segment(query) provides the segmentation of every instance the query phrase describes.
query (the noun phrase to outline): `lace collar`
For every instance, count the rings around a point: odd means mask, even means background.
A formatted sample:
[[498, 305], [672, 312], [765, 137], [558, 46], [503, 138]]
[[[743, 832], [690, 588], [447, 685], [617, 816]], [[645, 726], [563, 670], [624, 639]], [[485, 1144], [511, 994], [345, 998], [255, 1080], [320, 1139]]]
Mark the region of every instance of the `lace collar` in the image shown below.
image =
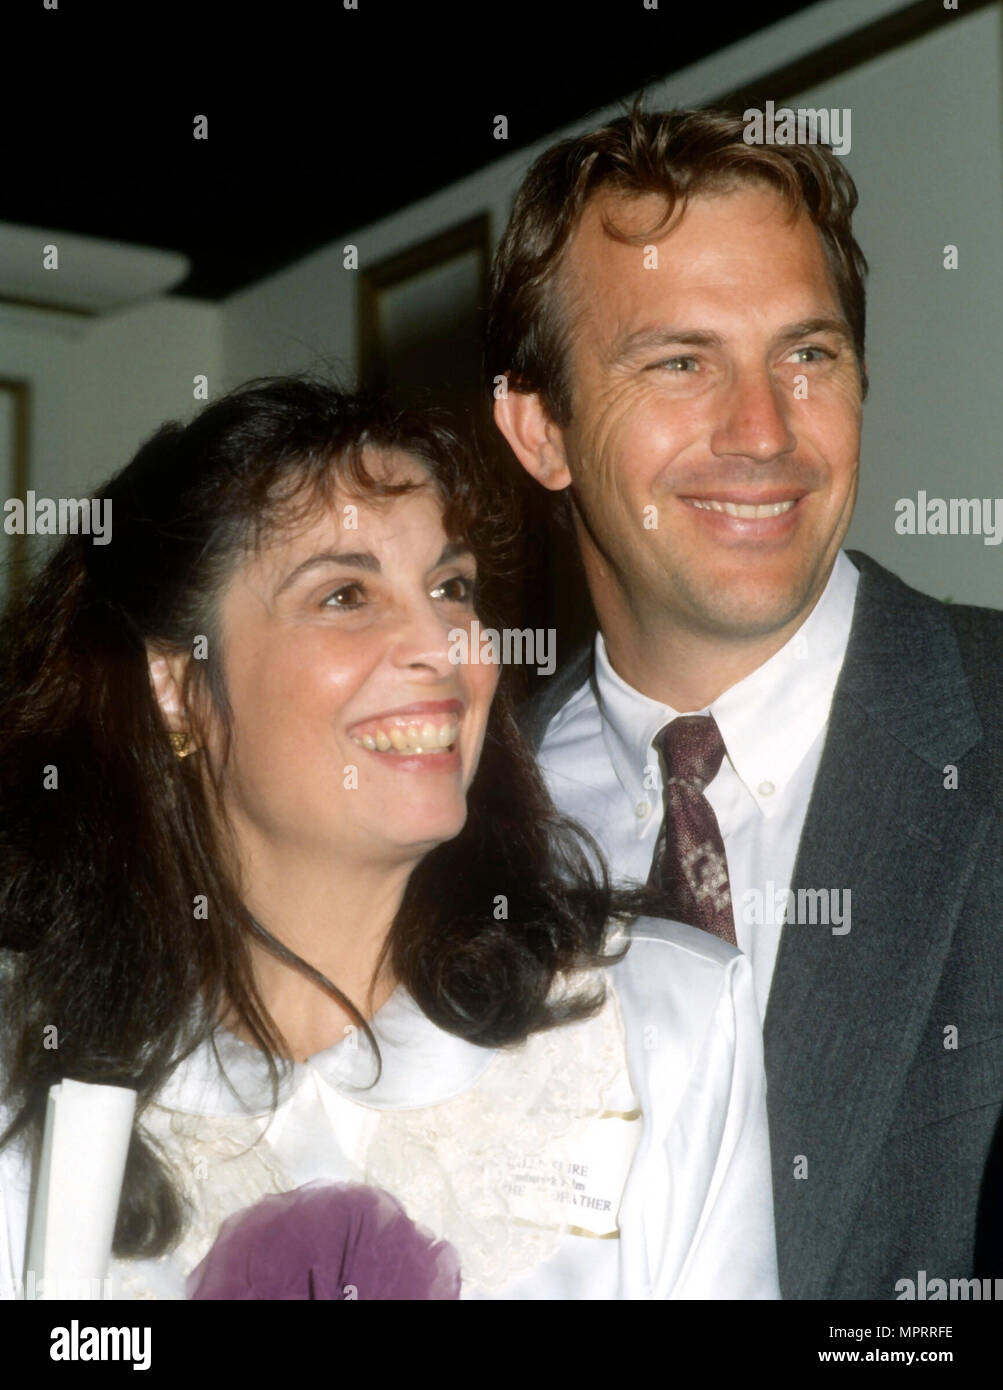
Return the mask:
[[[346, 1039], [300, 1063], [280, 1065], [279, 1105], [289, 1098], [312, 1072], [356, 1104], [382, 1110], [409, 1109], [438, 1104], [463, 1092], [487, 1070], [496, 1055], [495, 1050], [476, 1046], [443, 1030], [429, 1020], [401, 985], [370, 1021], [382, 1062], [382, 1073], [372, 1086], [378, 1070], [372, 1048], [361, 1030], [348, 1031]], [[213, 1041], [202, 1045], [172, 1073], [157, 1097], [158, 1104], [173, 1110], [202, 1115], [255, 1115], [270, 1110], [273, 1098], [266, 1059], [260, 1050], [218, 1027]]]

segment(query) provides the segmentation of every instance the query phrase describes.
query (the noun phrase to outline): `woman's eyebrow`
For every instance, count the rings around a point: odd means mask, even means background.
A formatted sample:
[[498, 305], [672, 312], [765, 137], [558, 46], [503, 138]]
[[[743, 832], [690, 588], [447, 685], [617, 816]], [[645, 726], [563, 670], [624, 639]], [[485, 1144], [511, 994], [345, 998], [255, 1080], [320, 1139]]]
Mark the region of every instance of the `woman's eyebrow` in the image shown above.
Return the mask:
[[450, 562], [451, 560], [473, 554], [471, 547], [466, 541], [456, 540], [447, 543], [435, 564], [434, 568]]
[[315, 553], [302, 561], [281, 581], [274, 594], [276, 598], [304, 573], [312, 569], [330, 565], [357, 569], [368, 572], [378, 572], [382, 569], [379, 560], [372, 552], [366, 551], [344, 552], [327, 550]]
[[[278, 586], [274, 594], [275, 599], [305, 573], [313, 569], [331, 565], [348, 568], [354, 568], [365, 572], [378, 573], [382, 570], [378, 556], [369, 551], [337, 551], [325, 550], [311, 555], [294, 567]], [[446, 544], [432, 568], [436, 568], [458, 557], [472, 554], [471, 547], [464, 541], [451, 541]]]

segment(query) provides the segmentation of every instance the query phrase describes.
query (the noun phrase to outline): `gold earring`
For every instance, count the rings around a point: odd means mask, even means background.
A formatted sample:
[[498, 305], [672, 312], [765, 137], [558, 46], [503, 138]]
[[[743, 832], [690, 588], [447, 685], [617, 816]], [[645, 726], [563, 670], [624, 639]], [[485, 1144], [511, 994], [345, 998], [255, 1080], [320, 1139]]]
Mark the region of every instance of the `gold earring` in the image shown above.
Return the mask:
[[170, 732], [169, 736], [172, 749], [179, 760], [184, 758], [197, 750], [190, 733], [183, 731], [179, 732]]

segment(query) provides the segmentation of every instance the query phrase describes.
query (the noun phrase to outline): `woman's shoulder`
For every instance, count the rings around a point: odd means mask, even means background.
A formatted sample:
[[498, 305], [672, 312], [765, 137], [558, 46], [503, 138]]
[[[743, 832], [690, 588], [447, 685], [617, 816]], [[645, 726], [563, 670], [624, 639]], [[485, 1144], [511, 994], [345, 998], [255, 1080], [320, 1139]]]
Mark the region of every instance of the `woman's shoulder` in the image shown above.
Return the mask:
[[622, 959], [611, 968], [611, 982], [620, 1009], [631, 1072], [651, 1095], [679, 1098], [690, 1080], [714, 1071], [725, 1090], [729, 1087], [736, 1055], [741, 1054], [742, 1065], [754, 1068], [761, 1057], [761, 1035], [749, 960], [734, 947], [698, 929], [663, 919], [639, 918], [628, 929], [629, 947]]
[[634, 920], [619, 939], [630, 941], [624, 958], [613, 968], [618, 990], [627, 990], [638, 1005], [646, 1001], [663, 1008], [670, 998], [693, 1013], [715, 1007], [723, 993], [734, 988], [749, 972], [749, 962], [735, 947], [698, 928], [666, 919], [643, 917]]
[[632, 942], [645, 942], [655, 944], [660, 948], [667, 948], [675, 957], [684, 956], [702, 961], [715, 962], [723, 966], [742, 956], [737, 948], [719, 939], [707, 931], [674, 920], [644, 916], [634, 919], [626, 933]]

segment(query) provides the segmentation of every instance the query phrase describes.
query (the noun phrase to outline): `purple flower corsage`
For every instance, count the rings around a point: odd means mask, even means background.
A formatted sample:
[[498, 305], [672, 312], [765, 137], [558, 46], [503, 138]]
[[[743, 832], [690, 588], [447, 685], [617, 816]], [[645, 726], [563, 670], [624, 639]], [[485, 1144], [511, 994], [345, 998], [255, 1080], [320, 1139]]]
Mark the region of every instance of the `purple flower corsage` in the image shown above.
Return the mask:
[[315, 1182], [282, 1194], [271, 1195], [223, 1222], [213, 1248], [187, 1279], [187, 1297], [193, 1300], [454, 1300], [460, 1298], [460, 1263], [455, 1248], [414, 1224], [396, 1198], [381, 1189], [360, 1184]]

